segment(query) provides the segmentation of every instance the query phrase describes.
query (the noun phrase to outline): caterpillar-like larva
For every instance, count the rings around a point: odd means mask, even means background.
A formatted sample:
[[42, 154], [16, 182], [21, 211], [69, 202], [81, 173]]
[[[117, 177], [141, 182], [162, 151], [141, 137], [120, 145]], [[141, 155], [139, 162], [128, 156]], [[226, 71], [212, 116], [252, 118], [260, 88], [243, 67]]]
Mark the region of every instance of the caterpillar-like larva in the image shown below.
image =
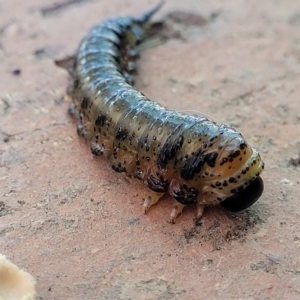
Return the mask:
[[72, 100], [68, 112], [78, 120], [77, 133], [91, 141], [91, 150], [94, 155], [103, 155], [109, 159], [114, 170], [142, 180], [149, 188], [149, 194], [144, 203], [143, 207], [145, 214], [166, 192], [175, 199], [170, 218], [171, 223], [181, 214], [184, 205], [195, 204], [197, 208], [197, 218], [201, 217], [205, 206], [219, 204], [231, 211], [239, 211], [252, 205], [263, 193], [263, 182], [260, 176], [264, 165], [257, 150], [250, 147], [239, 132], [223, 124], [218, 125], [198, 115], [185, 114], [167, 109], [152, 101], [132, 87], [133, 79], [131, 74], [136, 68], [135, 61], [138, 56], [137, 45], [142, 42], [151, 17], [161, 6], [161, 4], [139, 18], [127, 17], [111, 18], [94, 27], [82, 41], [76, 54], [72, 60], [72, 65], [68, 69], [73, 81], [67, 90]]

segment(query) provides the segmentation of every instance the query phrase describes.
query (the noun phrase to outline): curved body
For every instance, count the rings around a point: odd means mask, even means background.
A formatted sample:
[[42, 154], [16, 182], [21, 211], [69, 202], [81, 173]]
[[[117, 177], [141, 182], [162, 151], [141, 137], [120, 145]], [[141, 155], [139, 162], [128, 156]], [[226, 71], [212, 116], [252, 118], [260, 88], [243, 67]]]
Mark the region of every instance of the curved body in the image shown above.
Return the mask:
[[125, 17], [110, 19], [93, 28], [81, 43], [72, 65], [69, 70], [73, 81], [68, 91], [72, 99], [69, 112], [78, 119], [78, 134], [91, 141], [91, 150], [94, 155], [104, 155], [109, 159], [114, 170], [140, 179], [151, 189], [144, 205], [145, 213], [166, 191], [177, 201], [171, 213], [172, 223], [180, 213], [184, 205], [196, 203], [199, 217], [202, 213], [204, 205], [217, 204], [243, 190], [259, 177], [264, 165], [257, 150], [250, 147], [239, 132], [225, 125], [218, 125], [202, 117], [169, 110], [154, 102], [132, 87], [132, 72], [135, 68], [135, 60], [138, 56], [135, 46], [143, 40], [145, 29], [151, 16], [159, 7], [139, 18]]

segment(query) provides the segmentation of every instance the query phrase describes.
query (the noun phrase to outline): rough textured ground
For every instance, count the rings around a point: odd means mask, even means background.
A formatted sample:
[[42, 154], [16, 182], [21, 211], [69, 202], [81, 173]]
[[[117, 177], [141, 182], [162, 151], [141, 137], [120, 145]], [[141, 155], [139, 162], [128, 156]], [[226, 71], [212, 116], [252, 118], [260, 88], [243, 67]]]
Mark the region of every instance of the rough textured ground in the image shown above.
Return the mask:
[[139, 73], [135, 86], [149, 97], [172, 109], [200, 111], [215, 120], [233, 125], [255, 146], [259, 148], [266, 165], [263, 175], [265, 191], [259, 202], [246, 211], [238, 214], [229, 213], [218, 207], [207, 209], [201, 223], [193, 224], [193, 208], [187, 209], [175, 225], [167, 223], [171, 202], [167, 197], [146, 215], [141, 212], [142, 199], [145, 194], [145, 187], [137, 182], [130, 184], [123, 175], [113, 172], [105, 159], [94, 159], [84, 141], [77, 137], [74, 121], [66, 114], [68, 105], [64, 97], [68, 79], [67, 73], [53, 65], [54, 60], [72, 54], [90, 27], [112, 15], [138, 15], [154, 5], [156, 1], [113, 0], [109, 1], [32, 0], [24, 1], [11, 0], [0, 2], [0, 205], [0, 251], [15, 263], [29, 272], [37, 279], [38, 299], [300, 299], [300, 210], [299, 206], [300, 182], [300, 8], [296, 0], [266, 0], [261, 2], [241, 0], [220, 1], [178, 0], [168, 1], [157, 16], [157, 20], [166, 17], [167, 25], [163, 34], [168, 38], [165, 44], [144, 51], [138, 63]]

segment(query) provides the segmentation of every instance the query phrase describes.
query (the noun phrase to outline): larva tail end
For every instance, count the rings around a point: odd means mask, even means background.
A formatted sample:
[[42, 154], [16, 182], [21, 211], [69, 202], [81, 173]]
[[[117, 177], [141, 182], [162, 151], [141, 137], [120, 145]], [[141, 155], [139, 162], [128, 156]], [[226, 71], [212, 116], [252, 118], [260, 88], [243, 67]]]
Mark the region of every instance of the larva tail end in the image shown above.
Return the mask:
[[236, 193], [219, 204], [223, 207], [228, 210], [233, 212], [237, 212], [245, 209], [249, 207], [257, 201], [262, 194], [264, 189], [264, 186], [263, 181], [259, 175], [255, 180], [248, 185], [245, 189]]
[[137, 18], [137, 21], [144, 24], [145, 23], [147, 23], [157, 11], [159, 11], [164, 4], [166, 2], [163, 0], [161, 0], [159, 4], [154, 7], [154, 8], [147, 12], [142, 15], [141, 17]]

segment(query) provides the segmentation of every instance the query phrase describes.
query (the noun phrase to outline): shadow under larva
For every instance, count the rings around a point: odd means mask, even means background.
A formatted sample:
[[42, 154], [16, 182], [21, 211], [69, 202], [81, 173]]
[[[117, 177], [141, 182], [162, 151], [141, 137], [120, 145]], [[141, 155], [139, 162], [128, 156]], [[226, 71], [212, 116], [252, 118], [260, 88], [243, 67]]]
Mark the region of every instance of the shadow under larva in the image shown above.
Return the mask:
[[150, 18], [162, 7], [162, 3], [140, 17], [121, 17], [109, 19], [94, 27], [82, 41], [76, 54], [68, 60], [57, 61], [56, 64], [67, 69], [72, 79], [72, 83], [68, 88], [68, 93], [72, 100], [68, 112], [78, 120], [77, 131], [79, 135], [90, 141], [91, 150], [94, 155], [103, 155], [109, 159], [114, 170], [142, 180], [150, 189], [142, 207], [145, 213], [166, 193], [173, 197], [174, 205], [171, 211], [170, 222], [174, 222], [181, 213], [185, 205], [196, 204], [197, 218], [201, 217], [205, 206], [219, 204], [231, 211], [240, 211], [252, 205], [263, 193], [263, 183], [260, 174], [265, 166], [257, 150], [251, 147], [236, 130], [223, 124], [219, 125], [201, 116], [168, 110], [133, 88], [133, 73], [136, 67], [135, 61], [139, 55], [137, 47], [146, 37], [147, 28], [151, 25]]

